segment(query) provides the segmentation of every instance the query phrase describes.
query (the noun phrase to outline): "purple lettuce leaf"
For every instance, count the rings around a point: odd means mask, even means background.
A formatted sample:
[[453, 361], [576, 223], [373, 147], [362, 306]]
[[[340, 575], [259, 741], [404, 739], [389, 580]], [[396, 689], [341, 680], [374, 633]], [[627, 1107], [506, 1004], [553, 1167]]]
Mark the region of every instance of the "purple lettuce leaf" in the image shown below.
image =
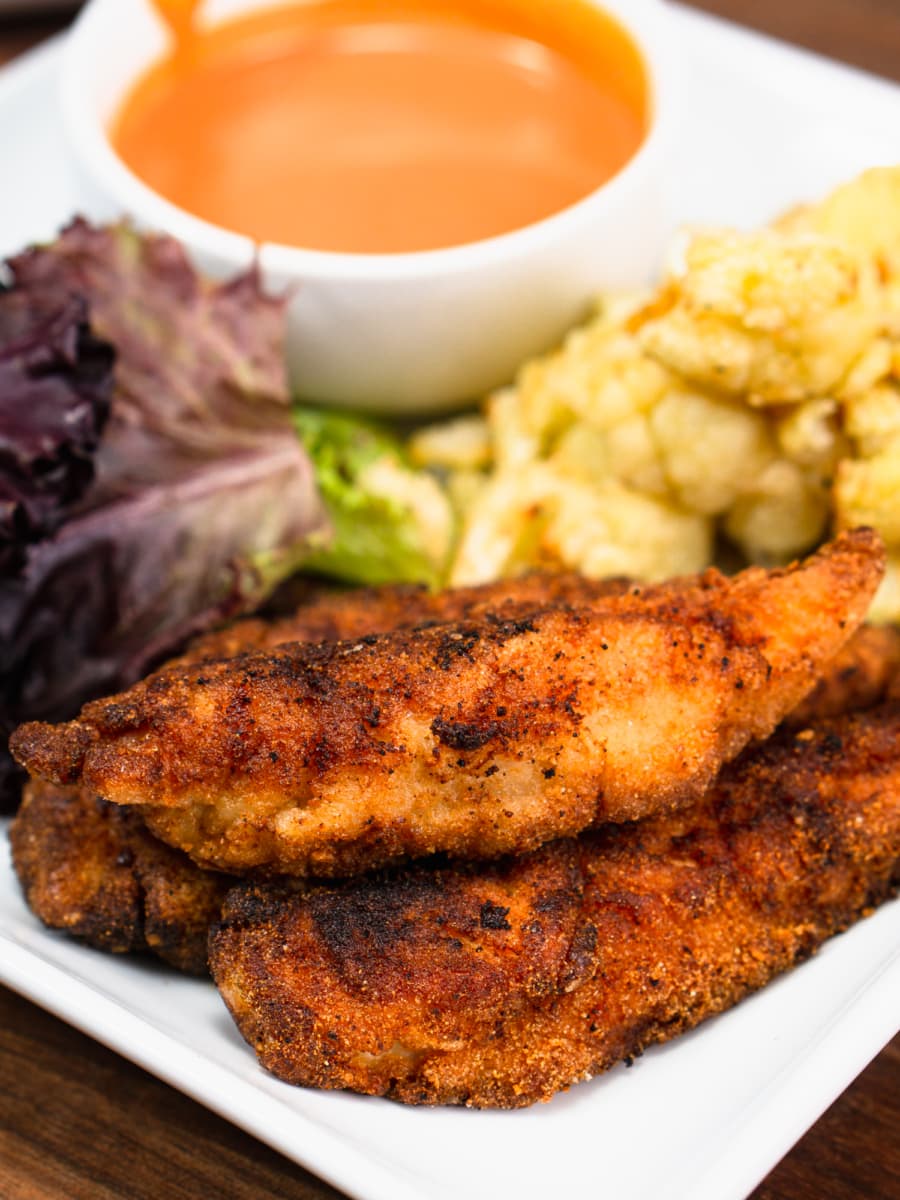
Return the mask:
[[[283, 353], [284, 301], [265, 296], [255, 270], [225, 284], [213, 284], [195, 273], [179, 244], [168, 238], [142, 236], [126, 225], [96, 228], [77, 220], [50, 246], [34, 248], [9, 261], [14, 288], [86, 302], [92, 331], [115, 346], [117, 358], [111, 412], [93, 457], [94, 477], [53, 534], [31, 544], [19, 569], [0, 574], [0, 725], [5, 733], [25, 719], [68, 719], [86, 699], [124, 688], [176, 650], [194, 633], [258, 607], [306, 556], [310, 542], [327, 534], [328, 524], [309, 459], [293, 427]], [[12, 790], [14, 767], [0, 760], [0, 789]]]
[[88, 326], [86, 303], [77, 295], [52, 297], [19, 288], [0, 290], [0, 573], [6, 574], [23, 564], [27, 546], [57, 529], [69, 507], [84, 494], [94, 476], [94, 453], [109, 413], [114, 353], [111, 346], [95, 337]]

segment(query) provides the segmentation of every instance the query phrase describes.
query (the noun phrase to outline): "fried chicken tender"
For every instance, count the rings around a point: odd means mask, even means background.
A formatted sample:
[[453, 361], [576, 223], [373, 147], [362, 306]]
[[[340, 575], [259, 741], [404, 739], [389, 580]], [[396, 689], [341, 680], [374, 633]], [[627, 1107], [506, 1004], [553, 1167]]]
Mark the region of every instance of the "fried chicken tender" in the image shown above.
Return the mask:
[[234, 879], [199, 868], [184, 855], [163, 844], [148, 833], [138, 813], [106, 803], [86, 791], [31, 781], [26, 787], [22, 804], [10, 828], [13, 864], [29, 907], [47, 927], [63, 931], [99, 949], [115, 953], [151, 952], [179, 970], [194, 974], [207, 974], [206, 946], [209, 927]]
[[729, 766], [704, 800], [687, 812], [588, 833], [494, 865], [416, 869], [298, 896], [278, 885], [242, 884], [228, 895], [222, 920], [210, 933], [211, 973], [241, 1031], [267, 1069], [294, 1085], [351, 1089], [412, 1103], [514, 1108], [545, 1099], [726, 1009], [810, 955], [822, 942], [872, 910], [900, 879], [900, 705], [890, 705], [797, 733], [786, 730]]
[[827, 666], [813, 689], [784, 720], [793, 728], [800, 728], [811, 722], [873, 707], [885, 699], [894, 680], [900, 676], [900, 631], [897, 627], [864, 625], [857, 630], [844, 647]]
[[271, 873], [342, 875], [441, 850], [463, 857], [490, 857], [528, 849], [604, 821], [627, 821], [691, 802], [750, 740], [765, 737], [806, 692], [862, 619], [884, 567], [878, 535], [864, 530], [845, 535], [801, 565], [769, 573], [755, 567], [730, 580], [713, 571], [678, 583], [612, 594], [588, 607], [553, 607], [365, 637], [358, 641], [285, 646], [266, 652], [164, 671], [121, 695], [85, 706], [78, 720], [59, 726], [27, 724], [14, 733], [10, 748], [33, 774], [61, 784], [79, 783], [115, 803], [139, 806], [150, 830], [201, 864], [239, 872], [263, 868]]

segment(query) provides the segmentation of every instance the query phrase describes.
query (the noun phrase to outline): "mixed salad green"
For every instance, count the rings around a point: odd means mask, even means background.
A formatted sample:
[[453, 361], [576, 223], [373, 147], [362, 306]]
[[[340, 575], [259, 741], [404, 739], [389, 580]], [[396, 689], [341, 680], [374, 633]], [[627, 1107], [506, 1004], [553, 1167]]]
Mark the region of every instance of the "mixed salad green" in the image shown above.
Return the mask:
[[291, 401], [284, 359], [285, 301], [264, 294], [255, 271], [216, 285], [195, 272], [177, 241], [139, 234], [127, 224], [97, 228], [77, 219], [52, 244], [34, 247], [8, 261], [0, 293], [0, 796], [13, 799], [19, 780], [5, 749], [6, 735], [24, 719], [67, 719], [89, 698], [127, 687], [199, 631], [259, 607], [286, 578], [304, 569], [352, 583], [412, 581], [438, 585], [450, 549], [450, 507], [434, 478], [409, 466], [399, 437], [365, 419], [297, 407]]

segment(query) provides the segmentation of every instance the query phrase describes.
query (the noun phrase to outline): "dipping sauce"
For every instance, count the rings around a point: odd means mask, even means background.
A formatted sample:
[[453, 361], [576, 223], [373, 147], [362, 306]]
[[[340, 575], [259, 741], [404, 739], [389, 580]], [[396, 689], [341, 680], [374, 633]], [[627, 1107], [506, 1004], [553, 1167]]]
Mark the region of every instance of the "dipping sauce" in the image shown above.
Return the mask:
[[133, 88], [110, 131], [115, 150], [135, 174], [160, 194], [195, 215], [253, 239], [318, 250], [363, 253], [413, 252], [477, 241], [527, 226], [582, 199], [618, 172], [640, 147], [650, 119], [648, 89], [643, 59], [630, 37], [614, 19], [583, 0], [320, 0], [252, 13], [206, 31], [195, 20], [198, 0], [156, 0], [173, 31], [172, 48]]

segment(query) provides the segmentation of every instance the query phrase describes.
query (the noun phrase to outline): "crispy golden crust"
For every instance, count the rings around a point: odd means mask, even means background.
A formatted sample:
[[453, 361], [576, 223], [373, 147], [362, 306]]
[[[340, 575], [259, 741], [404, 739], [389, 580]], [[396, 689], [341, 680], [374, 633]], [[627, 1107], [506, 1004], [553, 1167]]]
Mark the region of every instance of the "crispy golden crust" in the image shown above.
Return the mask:
[[206, 945], [208, 929], [234, 879], [198, 868], [187, 857], [159, 842], [147, 832], [137, 813], [112, 806], [86, 792], [33, 781], [27, 785], [21, 807], [10, 828], [13, 863], [29, 907], [49, 927], [64, 931], [100, 949], [116, 953], [150, 951], [180, 970], [196, 974], [207, 973]]
[[826, 667], [822, 676], [808, 696], [788, 716], [785, 722], [796, 728], [813, 721], [873, 707], [885, 699], [892, 681], [900, 672], [900, 631], [896, 627], [864, 625], [856, 631], [846, 645]]
[[552, 604], [585, 605], [607, 596], [624, 594], [631, 586], [628, 580], [591, 580], [574, 573], [535, 573], [515, 579], [433, 593], [415, 585], [396, 585], [319, 593], [301, 604], [291, 615], [271, 620], [251, 618], [193, 640], [186, 654], [166, 665], [171, 666], [231, 657], [248, 651], [269, 649], [288, 642], [313, 642], [351, 640], [372, 634], [436, 623], [469, 620], [489, 612], [506, 614], [507, 609], [544, 607]]
[[785, 730], [726, 769], [711, 793], [691, 811], [590, 833], [493, 866], [417, 869], [385, 878], [370, 878], [300, 896], [283, 887], [245, 883], [231, 892], [210, 940], [210, 969], [240, 1029], [267, 1068], [290, 1083], [384, 1095], [410, 1103], [516, 1107], [542, 1100], [722, 1011], [798, 962], [889, 895], [900, 876], [900, 705], [895, 704], [797, 733]]
[[167, 670], [115, 698], [86, 705], [79, 720], [57, 727], [35, 723], [21, 727], [10, 742], [14, 753], [33, 773], [59, 783], [80, 783], [112, 802], [139, 805], [151, 830], [201, 863], [239, 872], [263, 867], [273, 873], [344, 875], [436, 850], [471, 858], [520, 852], [603, 821], [627, 821], [692, 801], [749, 740], [765, 737], [809, 689], [861, 620], [883, 570], [882, 544], [869, 530], [847, 534], [805, 563], [778, 573], [752, 569], [729, 581], [713, 570], [698, 579], [604, 597], [589, 608], [559, 607], [364, 637], [361, 641], [287, 646], [265, 653]]

